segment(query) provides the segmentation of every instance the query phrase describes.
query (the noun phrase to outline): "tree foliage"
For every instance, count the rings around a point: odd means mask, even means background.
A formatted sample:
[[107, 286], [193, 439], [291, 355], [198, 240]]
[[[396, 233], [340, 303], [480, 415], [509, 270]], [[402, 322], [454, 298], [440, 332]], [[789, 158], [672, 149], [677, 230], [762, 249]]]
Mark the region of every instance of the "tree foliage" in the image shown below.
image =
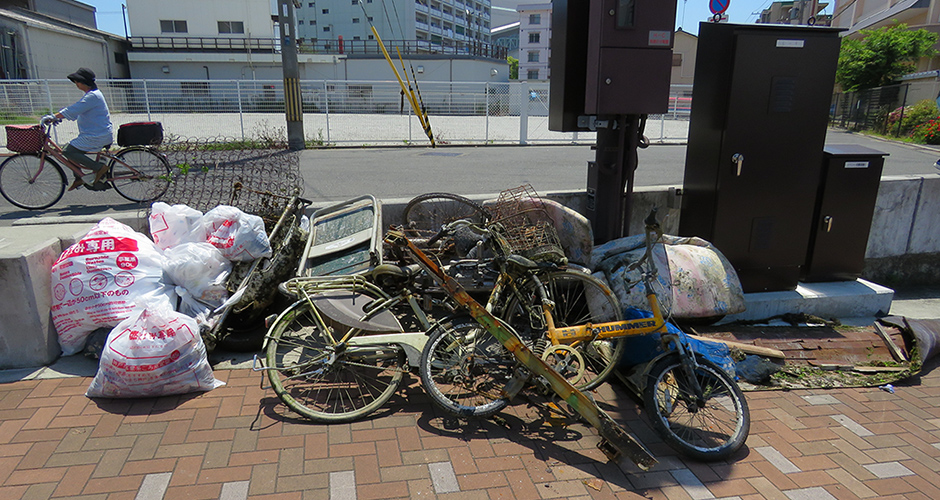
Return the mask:
[[519, 65], [519, 61], [516, 57], [508, 56], [507, 61], [509, 65], [509, 80], [518, 80]]
[[893, 26], [860, 31], [861, 38], [843, 38], [836, 75], [836, 80], [845, 91], [854, 91], [882, 86], [892, 83], [899, 77], [915, 70], [917, 60], [923, 57], [933, 57], [937, 52], [934, 48], [939, 36], [924, 29], [910, 30], [904, 23], [897, 23]]

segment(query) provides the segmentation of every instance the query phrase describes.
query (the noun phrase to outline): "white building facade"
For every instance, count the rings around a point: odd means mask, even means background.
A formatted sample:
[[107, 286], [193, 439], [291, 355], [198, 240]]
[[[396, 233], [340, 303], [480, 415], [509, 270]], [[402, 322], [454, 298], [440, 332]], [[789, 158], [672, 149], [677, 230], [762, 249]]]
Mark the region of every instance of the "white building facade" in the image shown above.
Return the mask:
[[550, 79], [549, 65], [551, 54], [550, 48], [552, 3], [539, 3], [537, 4], [520, 4], [517, 9], [520, 15], [519, 36], [519, 79], [533, 81]]

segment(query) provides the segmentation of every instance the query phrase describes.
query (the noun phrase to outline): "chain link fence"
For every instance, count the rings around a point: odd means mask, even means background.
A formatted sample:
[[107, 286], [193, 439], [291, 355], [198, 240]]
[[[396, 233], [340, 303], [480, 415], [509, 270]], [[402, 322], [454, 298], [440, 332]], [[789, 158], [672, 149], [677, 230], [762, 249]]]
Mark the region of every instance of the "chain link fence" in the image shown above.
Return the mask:
[[[143, 121], [161, 121], [167, 137], [191, 139], [224, 138], [247, 141], [282, 142], [286, 139], [283, 82], [271, 80], [99, 80], [98, 84], [109, 105], [115, 130], [120, 124]], [[548, 130], [549, 83], [511, 82], [507, 83], [421, 82], [415, 93], [427, 113], [435, 139], [444, 144], [508, 144], [595, 143], [595, 132], [560, 133]], [[355, 81], [309, 80], [301, 82], [305, 137], [309, 146], [344, 146], [426, 144], [429, 140], [396, 81]], [[4, 118], [38, 117], [70, 105], [82, 96], [69, 80], [0, 80], [0, 112]], [[646, 134], [652, 142], [683, 142], [687, 139], [691, 86], [671, 87], [669, 113], [648, 118]], [[57, 129], [57, 141], [64, 143], [77, 134], [75, 122], [64, 122]]]

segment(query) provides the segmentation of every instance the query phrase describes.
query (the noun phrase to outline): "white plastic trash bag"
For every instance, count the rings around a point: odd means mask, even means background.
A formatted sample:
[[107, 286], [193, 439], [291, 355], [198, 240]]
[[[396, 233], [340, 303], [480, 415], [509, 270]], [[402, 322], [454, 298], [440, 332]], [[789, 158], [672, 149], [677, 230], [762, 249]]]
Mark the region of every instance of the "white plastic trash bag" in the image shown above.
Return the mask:
[[215, 246], [208, 243], [183, 243], [167, 249], [164, 253], [166, 260], [165, 272], [171, 283], [183, 288], [195, 299], [208, 305], [216, 307], [222, 304], [228, 296], [226, 281], [232, 269], [232, 265]]
[[223, 205], [214, 208], [204, 215], [202, 221], [202, 227], [205, 237], [202, 241], [206, 241], [219, 249], [226, 258], [232, 261], [252, 261], [262, 257], [270, 257], [273, 253], [265, 229], [263, 220], [258, 216], [244, 213], [238, 208]]
[[199, 234], [203, 213], [185, 205], [175, 205], [171, 206], [162, 202], [156, 202], [152, 204], [149, 220], [149, 230], [154, 242], [159, 249], [164, 250], [186, 242], [204, 241], [203, 235]]
[[53, 264], [51, 272], [52, 301], [51, 314], [63, 355], [75, 354], [83, 349], [88, 334], [100, 327], [113, 327], [130, 316], [135, 307], [135, 300], [150, 298], [161, 301], [170, 307], [177, 301], [173, 287], [164, 283], [163, 275], [164, 257], [152, 241], [144, 235], [111, 218], [104, 218], [79, 241], [65, 250]]
[[125, 398], [132, 397], [151, 397], [212, 390], [225, 384], [215, 378], [207, 359], [205, 346], [199, 332], [195, 319], [174, 311], [169, 305], [161, 301], [151, 301], [138, 309], [136, 313], [116, 326], [109, 335], [100, 359], [98, 371], [86, 392], [87, 397]]

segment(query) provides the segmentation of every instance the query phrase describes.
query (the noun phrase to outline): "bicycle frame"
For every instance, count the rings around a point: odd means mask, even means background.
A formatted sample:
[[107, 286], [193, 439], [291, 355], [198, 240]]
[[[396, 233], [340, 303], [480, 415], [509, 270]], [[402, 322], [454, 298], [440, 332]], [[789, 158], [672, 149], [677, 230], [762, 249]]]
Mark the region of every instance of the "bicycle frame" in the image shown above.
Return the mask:
[[[334, 345], [345, 344], [357, 346], [389, 344], [395, 344], [404, 348], [410, 366], [417, 366], [427, 337], [426, 333], [433, 325], [419, 304], [414, 294], [406, 290], [396, 295], [390, 295], [364, 277], [359, 275], [333, 277], [306, 277], [294, 278], [281, 285], [283, 289], [309, 303], [316, 322], [326, 331]], [[341, 338], [334, 338], [331, 329], [327, 328], [329, 321], [321, 315], [319, 308], [315, 306], [313, 297], [320, 293], [330, 291], [350, 291], [356, 293], [368, 292], [378, 297], [364, 309], [364, 315], [360, 317], [348, 317], [343, 325], [351, 327]], [[384, 311], [389, 311], [400, 304], [407, 304], [418, 323], [420, 331], [414, 332], [369, 333], [364, 335], [370, 319]], [[266, 337], [262, 350], [266, 350], [268, 338]]]
[[[42, 124], [45, 138], [42, 149], [38, 153], [40, 160], [40, 166], [35, 175], [31, 181], [34, 181], [42, 171], [47, 156], [51, 156], [78, 176], [83, 176], [85, 173], [80, 165], [78, 165], [66, 156], [63, 151], [51, 138], [50, 131], [54, 125], [50, 124], [46, 125]], [[113, 164], [117, 163], [128, 169], [132, 173], [127, 175], [116, 177], [108, 177], [103, 180], [121, 180], [137, 178], [141, 176], [140, 172], [117, 157], [124, 147], [113, 154], [104, 149], [96, 151], [95, 161], [101, 163], [103, 157], [108, 163], [109, 172]]]
[[[552, 390], [597, 430], [602, 439], [597, 446], [612, 462], [616, 460], [625, 453], [640, 469], [647, 470], [657, 463], [656, 459], [638, 442], [634, 439], [589, 398], [578, 390], [537, 356], [505, 325], [468, 294], [455, 279], [447, 275], [423, 252], [418, 248], [400, 231], [393, 230], [387, 233], [386, 242], [405, 248], [416, 260], [442, 287], [458, 304], [467, 308], [474, 319], [479, 323], [525, 366], [534, 374], [544, 379]], [[524, 374], [518, 372], [504, 389], [510, 396], [519, 391], [526, 378]]]

